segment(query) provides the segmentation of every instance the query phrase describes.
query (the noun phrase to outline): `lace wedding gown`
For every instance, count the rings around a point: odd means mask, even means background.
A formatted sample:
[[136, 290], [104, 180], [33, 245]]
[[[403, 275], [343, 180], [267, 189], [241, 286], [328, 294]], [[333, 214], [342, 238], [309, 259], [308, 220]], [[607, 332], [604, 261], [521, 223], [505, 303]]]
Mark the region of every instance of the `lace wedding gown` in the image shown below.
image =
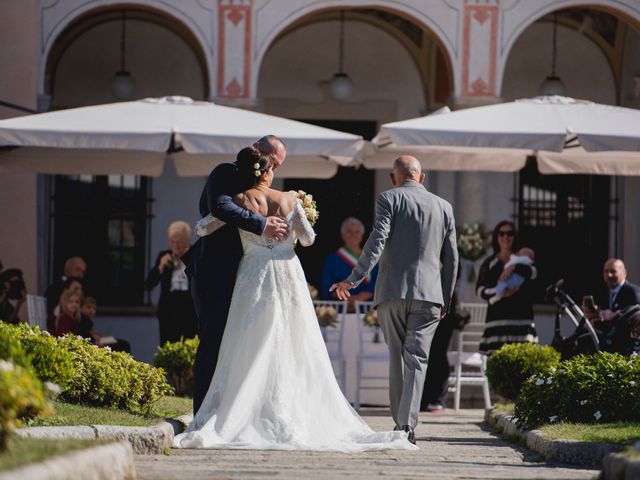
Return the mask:
[[297, 201], [295, 209], [287, 218], [291, 234], [284, 242], [270, 243], [251, 233], [240, 231], [244, 252], [238, 271], [227, 323], [215, 373], [202, 405], [186, 432], [175, 437], [174, 446], [184, 448], [220, 448], [330, 450], [348, 452], [387, 449], [416, 449], [406, 438], [406, 433], [398, 431], [378, 433], [372, 431], [347, 402], [336, 381], [320, 330], [303, 271], [294, 250], [296, 238], [304, 246], [312, 245], [315, 235]]

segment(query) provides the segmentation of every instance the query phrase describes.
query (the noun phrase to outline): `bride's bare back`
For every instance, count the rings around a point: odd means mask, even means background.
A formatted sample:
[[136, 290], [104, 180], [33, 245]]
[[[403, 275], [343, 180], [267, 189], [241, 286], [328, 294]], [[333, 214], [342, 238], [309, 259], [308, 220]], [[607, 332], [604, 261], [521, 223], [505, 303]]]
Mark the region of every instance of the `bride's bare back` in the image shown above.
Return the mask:
[[287, 217], [294, 209], [296, 200], [291, 194], [276, 190], [260, 185], [234, 196], [234, 202], [239, 205], [247, 209], [266, 217], [276, 215], [283, 217]]

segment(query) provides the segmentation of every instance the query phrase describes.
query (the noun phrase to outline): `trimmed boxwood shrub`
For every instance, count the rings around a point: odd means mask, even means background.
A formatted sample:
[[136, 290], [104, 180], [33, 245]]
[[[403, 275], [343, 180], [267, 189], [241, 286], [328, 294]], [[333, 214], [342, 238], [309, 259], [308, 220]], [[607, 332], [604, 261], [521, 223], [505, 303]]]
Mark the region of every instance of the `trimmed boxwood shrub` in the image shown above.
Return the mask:
[[494, 392], [512, 401], [517, 399], [523, 384], [529, 377], [540, 372], [556, 366], [560, 363], [560, 353], [551, 347], [530, 343], [517, 343], [513, 344], [506, 344], [488, 357], [487, 364], [487, 376]]
[[57, 340], [73, 357], [74, 375], [61, 394], [61, 398], [67, 401], [99, 406], [122, 408], [135, 412], [147, 412], [154, 402], [164, 395], [171, 393], [171, 387], [166, 383], [164, 371], [142, 362], [135, 361], [129, 354], [122, 352], [114, 352], [109, 349], [97, 347], [86, 340], [71, 334]]
[[177, 342], [166, 342], [163, 346], [159, 347], [155, 355], [155, 365], [165, 370], [168, 379], [178, 396], [193, 396], [194, 381], [193, 376], [193, 369], [197, 350], [199, 343], [198, 337], [191, 339], [186, 339], [182, 338]]
[[8, 436], [15, 427], [22, 426], [22, 421], [50, 413], [51, 409], [43, 391], [42, 384], [31, 369], [13, 363], [3, 359], [0, 363], [0, 450], [5, 450]]
[[556, 422], [603, 423], [634, 421], [640, 421], [640, 357], [624, 357], [618, 353], [605, 353], [590, 355], [580, 355], [565, 361], [557, 369], [549, 369], [527, 380], [515, 405], [515, 415], [521, 423], [528, 427], [536, 427], [543, 424]]
[[31, 363], [19, 338], [9, 328], [2, 328], [2, 325], [7, 325], [0, 321], [0, 359], [11, 361], [15, 365], [27, 368], [31, 368]]
[[122, 408], [135, 412], [145, 412], [163, 395], [171, 393], [171, 387], [166, 383], [164, 371], [142, 362], [135, 361], [129, 354], [95, 346], [85, 339], [71, 335], [60, 338], [53, 337], [47, 332], [24, 325], [16, 326], [1, 324], [0, 331], [19, 341], [40, 381], [56, 383], [62, 390], [60, 398], [66, 401], [91, 405]]
[[73, 356], [62, 346], [58, 343], [58, 339], [52, 336], [47, 331], [42, 331], [37, 327], [30, 327], [24, 323], [17, 326], [5, 326], [4, 330], [11, 329], [10, 333], [17, 337], [21, 343], [29, 358], [35, 372], [39, 379], [44, 382], [50, 381], [59, 385], [62, 390], [67, 384], [74, 376]]

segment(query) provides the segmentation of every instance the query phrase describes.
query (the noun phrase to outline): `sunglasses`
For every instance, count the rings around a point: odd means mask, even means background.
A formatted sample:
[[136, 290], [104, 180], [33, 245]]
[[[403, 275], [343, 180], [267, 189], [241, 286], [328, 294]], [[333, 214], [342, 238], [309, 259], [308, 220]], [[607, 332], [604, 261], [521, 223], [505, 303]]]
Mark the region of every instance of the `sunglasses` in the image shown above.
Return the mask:
[[498, 231], [497, 234], [498, 237], [506, 236], [509, 237], [514, 237], [515, 233], [513, 230], [508, 230], [510, 231]]

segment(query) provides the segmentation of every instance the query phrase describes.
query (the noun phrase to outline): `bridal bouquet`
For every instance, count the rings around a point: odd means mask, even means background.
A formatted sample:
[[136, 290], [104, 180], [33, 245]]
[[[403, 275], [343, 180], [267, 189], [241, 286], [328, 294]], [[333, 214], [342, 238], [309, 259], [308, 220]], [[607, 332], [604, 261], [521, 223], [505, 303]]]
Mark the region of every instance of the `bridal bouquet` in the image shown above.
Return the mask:
[[479, 259], [485, 255], [486, 251], [485, 239], [486, 235], [483, 228], [477, 224], [469, 225], [465, 223], [462, 228], [457, 240], [459, 253], [462, 258], [474, 261]]
[[338, 322], [338, 316], [337, 311], [334, 307], [328, 306], [316, 306], [315, 309], [316, 315], [318, 319], [319, 325], [322, 327], [333, 327], [335, 328]]
[[311, 194], [308, 194], [302, 190], [292, 191], [290, 193], [294, 193], [298, 201], [303, 208], [306, 215], [307, 219], [312, 227], [314, 226], [319, 216], [319, 211], [318, 213], [316, 202]]

